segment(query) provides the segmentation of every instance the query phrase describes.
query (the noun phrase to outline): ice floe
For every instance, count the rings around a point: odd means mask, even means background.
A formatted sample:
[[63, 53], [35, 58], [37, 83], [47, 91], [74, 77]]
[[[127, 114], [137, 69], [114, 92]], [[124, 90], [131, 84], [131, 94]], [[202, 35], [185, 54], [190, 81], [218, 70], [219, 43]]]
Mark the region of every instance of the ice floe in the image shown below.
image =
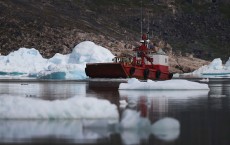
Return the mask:
[[119, 85], [119, 89], [122, 90], [209, 90], [209, 88], [207, 84], [203, 84], [195, 82], [179, 79], [171, 80], [161, 81], [157, 81], [147, 80], [147, 82], [142, 82], [135, 78], [131, 78], [133, 79], [129, 79], [127, 83], [122, 83]]
[[105, 118], [119, 118], [118, 114], [117, 107], [106, 100], [100, 100], [96, 98], [90, 97], [73, 97], [69, 99], [65, 100], [53, 100], [55, 101], [42, 100], [34, 98], [23, 97], [4, 95], [0, 95], [0, 119], [87, 119], [94, 118], [92, 119]]

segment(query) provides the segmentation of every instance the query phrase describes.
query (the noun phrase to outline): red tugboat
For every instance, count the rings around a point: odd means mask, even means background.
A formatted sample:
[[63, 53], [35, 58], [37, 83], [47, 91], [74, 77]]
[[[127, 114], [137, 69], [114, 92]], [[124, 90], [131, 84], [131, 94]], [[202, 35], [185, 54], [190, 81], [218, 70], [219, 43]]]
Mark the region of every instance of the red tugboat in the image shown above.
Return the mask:
[[150, 48], [148, 48], [149, 42], [146, 35], [144, 34], [141, 41], [139, 42], [143, 43], [138, 47], [134, 49], [135, 54], [134, 56], [116, 57], [113, 60], [113, 62], [103, 63], [90, 63], [86, 64], [86, 68], [85, 69], [86, 75], [90, 77], [91, 78], [134, 78], [141, 79], [164, 80], [168, 80], [172, 78], [173, 74], [169, 72], [168, 60], [168, 56], [160, 49], [159, 51], [156, 51]]

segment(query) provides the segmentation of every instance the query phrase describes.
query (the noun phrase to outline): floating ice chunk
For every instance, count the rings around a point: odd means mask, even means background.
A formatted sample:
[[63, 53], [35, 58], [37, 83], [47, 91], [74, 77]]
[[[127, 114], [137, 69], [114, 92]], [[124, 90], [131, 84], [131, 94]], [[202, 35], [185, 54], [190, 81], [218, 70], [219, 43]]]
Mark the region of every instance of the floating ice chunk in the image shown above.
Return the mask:
[[209, 78], [204, 78], [200, 80], [198, 81], [200, 82], [209, 82]]
[[100, 100], [96, 98], [76, 97], [78, 96], [65, 100], [57, 100], [53, 101], [41, 100], [30, 98], [21, 97], [17, 97], [2, 95], [4, 96], [0, 96], [0, 119], [80, 119], [84, 118], [86, 119], [95, 118], [93, 119], [102, 118], [118, 118], [118, 114], [117, 107], [106, 100]]
[[132, 78], [130, 82], [129, 80], [128, 83], [122, 83], [119, 85], [119, 89], [122, 90], [122, 89], [127, 90], [209, 90], [209, 88], [207, 84], [203, 84], [195, 82], [187, 81], [188, 80], [183, 80], [179, 79], [175, 80], [157, 81], [147, 80], [147, 82], [141, 82], [136, 79], [137, 78]]
[[191, 73], [182, 74], [186, 76], [187, 75], [192, 75], [190, 74], [197, 76], [209, 78], [218, 77], [230, 77], [230, 59], [227, 61], [225, 65], [222, 64], [222, 60], [219, 58], [217, 58], [213, 60], [209, 65], [205, 65], [196, 70]]
[[135, 78], [130, 78], [132, 79], [128, 79], [128, 83], [131, 84], [139, 83], [140, 81], [139, 80]]
[[173, 73], [173, 78], [179, 78], [180, 76], [180, 74], [179, 73], [175, 73], [174, 75]]

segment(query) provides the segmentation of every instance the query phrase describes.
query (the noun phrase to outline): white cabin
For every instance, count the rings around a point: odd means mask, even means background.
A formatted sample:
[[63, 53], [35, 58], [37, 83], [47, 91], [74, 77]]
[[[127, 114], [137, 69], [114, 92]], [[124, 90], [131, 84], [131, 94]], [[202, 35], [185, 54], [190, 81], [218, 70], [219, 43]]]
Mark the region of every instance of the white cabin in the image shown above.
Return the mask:
[[[153, 59], [153, 63], [154, 65], [158, 65], [169, 66], [169, 58], [166, 54], [162, 49], [158, 49], [160, 50], [155, 53], [152, 53], [148, 55], [149, 57]], [[148, 65], [152, 64], [146, 60], [145, 64], [146, 63]]]

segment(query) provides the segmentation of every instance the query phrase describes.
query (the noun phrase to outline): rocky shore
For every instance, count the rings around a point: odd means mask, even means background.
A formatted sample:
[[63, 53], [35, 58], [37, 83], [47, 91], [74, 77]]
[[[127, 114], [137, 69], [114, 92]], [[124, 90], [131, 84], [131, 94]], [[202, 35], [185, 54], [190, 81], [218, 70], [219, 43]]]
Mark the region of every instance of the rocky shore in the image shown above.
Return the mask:
[[[140, 38], [140, 3], [136, 1], [128, 1], [125, 3], [114, 1], [106, 2], [102, 0], [89, 0], [85, 1], [77, 0], [65, 1], [59, 0], [16, 0], [0, 1], [0, 54], [5, 55], [21, 47], [34, 48], [38, 49], [44, 58], [49, 58], [57, 53], [66, 54], [71, 52], [75, 45], [83, 41], [89, 40], [110, 50], [117, 55], [131, 51], [134, 47], [138, 46], [138, 42]], [[194, 70], [216, 58], [220, 57], [226, 61], [230, 55], [229, 45], [230, 31], [229, 10], [227, 9], [229, 5], [229, 1], [214, 2], [210, 1], [197, 3], [184, 0], [166, 0], [162, 1], [160, 0], [157, 2], [153, 1], [143, 2], [143, 32], [149, 31], [152, 40], [160, 47], [170, 55], [170, 70], [173, 72], [189, 72]]]

